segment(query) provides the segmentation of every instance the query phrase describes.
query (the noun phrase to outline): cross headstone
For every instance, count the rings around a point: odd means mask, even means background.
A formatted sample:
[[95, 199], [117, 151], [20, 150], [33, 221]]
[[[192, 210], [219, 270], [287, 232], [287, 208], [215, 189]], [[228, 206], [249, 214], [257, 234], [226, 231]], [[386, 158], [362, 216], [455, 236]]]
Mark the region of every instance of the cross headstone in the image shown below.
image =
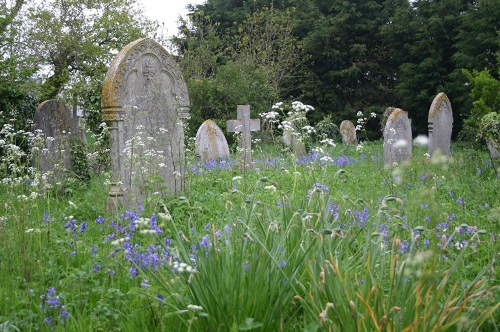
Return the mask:
[[428, 152], [431, 156], [438, 150], [445, 155], [449, 155], [450, 151], [451, 137], [453, 125], [453, 114], [451, 104], [446, 94], [440, 92], [434, 99], [431, 105], [428, 116], [429, 140]]
[[213, 121], [209, 119], [202, 123], [197, 132], [195, 145], [197, 155], [204, 161], [216, 160], [221, 159], [228, 158], [230, 155], [228, 144], [226, 139], [222, 131], [217, 124]]
[[184, 190], [184, 119], [189, 118], [189, 96], [182, 72], [172, 56], [160, 45], [151, 39], [145, 38], [130, 43], [120, 51], [110, 65], [103, 84], [102, 97], [102, 117], [107, 123], [110, 131], [112, 180], [108, 203], [108, 210], [114, 210], [120, 205], [129, 205], [141, 202], [150, 195], [155, 193], [170, 194]]
[[408, 113], [398, 108], [392, 112], [387, 121], [384, 131], [384, 164], [387, 166], [392, 166], [396, 163], [410, 161], [412, 154], [412, 138], [411, 121], [408, 117]]
[[349, 120], [345, 120], [341, 122], [340, 127], [339, 129], [342, 137], [342, 140], [343, 144], [348, 145], [357, 144], [357, 140], [356, 131], [354, 124]]
[[73, 170], [75, 159], [74, 161], [71, 152], [72, 144], [86, 144], [86, 138], [84, 132], [79, 126], [78, 119], [69, 107], [58, 100], [46, 100], [37, 107], [34, 117], [34, 123], [32, 127], [32, 131], [37, 136], [43, 138], [42, 146], [37, 146], [33, 149], [34, 155], [32, 162], [34, 167], [42, 173], [51, 172], [50, 181], [57, 182], [67, 176], [67, 172]]
[[251, 131], [260, 131], [260, 119], [250, 119], [250, 105], [237, 105], [237, 119], [227, 121], [227, 128], [228, 132], [235, 132], [240, 133], [238, 142], [238, 146], [240, 150], [240, 164], [243, 169], [253, 169], [253, 165], [251, 151]]

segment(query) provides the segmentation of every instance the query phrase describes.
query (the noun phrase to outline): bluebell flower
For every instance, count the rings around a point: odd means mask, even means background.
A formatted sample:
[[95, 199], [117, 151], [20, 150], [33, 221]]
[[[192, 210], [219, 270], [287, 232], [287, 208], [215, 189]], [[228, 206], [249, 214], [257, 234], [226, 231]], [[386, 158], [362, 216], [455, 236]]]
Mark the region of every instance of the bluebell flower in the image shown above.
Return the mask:
[[81, 225], [79, 232], [82, 233], [84, 233], [85, 229], [86, 231], [87, 226], [87, 222], [83, 222]]
[[46, 224], [52, 221], [51, 217], [49, 216], [47, 211], [45, 210], [44, 209], [43, 219], [43, 223]]
[[138, 272], [139, 273], [137, 269], [133, 267], [130, 267], [129, 269], [130, 279], [133, 279], [138, 276]]
[[48, 325], [52, 324], [52, 320], [53, 320], [51, 316], [48, 317], [44, 319], [45, 323], [50, 324]]
[[104, 220], [102, 216], [98, 216], [95, 220], [95, 223], [98, 224], [104, 224]]

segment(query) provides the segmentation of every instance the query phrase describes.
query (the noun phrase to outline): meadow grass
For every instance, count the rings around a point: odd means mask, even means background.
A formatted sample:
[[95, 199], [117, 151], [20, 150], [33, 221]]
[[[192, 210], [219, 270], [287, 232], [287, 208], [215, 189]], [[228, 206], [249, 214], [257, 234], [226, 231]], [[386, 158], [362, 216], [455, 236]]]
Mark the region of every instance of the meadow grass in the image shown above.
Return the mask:
[[155, 194], [140, 205], [124, 209], [118, 215], [106, 214], [107, 174], [95, 176], [87, 183], [73, 182], [59, 190], [39, 191], [31, 176], [11, 173], [4, 178], [0, 187], [0, 314], [0, 331], [297, 331], [495, 331], [499, 329], [500, 275], [498, 269], [500, 225], [500, 179], [494, 165], [485, 152], [455, 144], [452, 158], [429, 158], [424, 148], [414, 147], [412, 165], [384, 168], [381, 142], [371, 142], [359, 148], [345, 146], [323, 147], [300, 159], [275, 146], [259, 145], [254, 152], [256, 171], [240, 172], [234, 160], [202, 163], [190, 157], [187, 167], [187, 192], [166, 198]]

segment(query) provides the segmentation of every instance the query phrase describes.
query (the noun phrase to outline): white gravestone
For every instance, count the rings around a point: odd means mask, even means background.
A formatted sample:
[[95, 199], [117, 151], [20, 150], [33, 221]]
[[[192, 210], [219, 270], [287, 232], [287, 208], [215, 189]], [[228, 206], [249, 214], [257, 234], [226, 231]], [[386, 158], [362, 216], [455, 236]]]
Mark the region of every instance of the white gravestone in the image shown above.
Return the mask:
[[451, 137], [453, 125], [453, 114], [451, 104], [446, 94], [440, 92], [434, 99], [431, 105], [428, 116], [429, 140], [428, 152], [431, 156], [438, 150], [445, 155], [449, 155], [450, 151]]
[[398, 108], [392, 112], [387, 121], [384, 131], [384, 164], [387, 166], [392, 166], [397, 163], [406, 162], [411, 160], [412, 152], [412, 136], [411, 121], [408, 117], [408, 113]]
[[209, 119], [202, 123], [197, 132], [195, 146], [197, 155], [204, 161], [216, 160], [221, 159], [228, 158], [230, 154], [228, 144], [226, 139], [222, 131], [217, 124], [213, 121]]

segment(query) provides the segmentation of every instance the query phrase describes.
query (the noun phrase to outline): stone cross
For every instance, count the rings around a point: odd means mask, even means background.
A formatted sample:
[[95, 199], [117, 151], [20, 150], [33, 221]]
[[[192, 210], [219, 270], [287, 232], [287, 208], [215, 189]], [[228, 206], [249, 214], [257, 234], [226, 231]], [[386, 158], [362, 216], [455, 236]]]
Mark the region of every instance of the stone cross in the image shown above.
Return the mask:
[[227, 123], [227, 128], [228, 132], [236, 132], [241, 133], [239, 138], [238, 145], [240, 149], [240, 162], [243, 169], [253, 169], [253, 165], [251, 151], [251, 131], [260, 131], [260, 119], [250, 119], [250, 105], [237, 105], [237, 120], [229, 120]]
[[119, 205], [131, 208], [153, 194], [171, 194], [184, 190], [184, 168], [185, 164], [184, 145], [184, 121], [189, 115], [189, 96], [182, 72], [172, 56], [159, 44], [147, 37], [130, 43], [118, 53], [108, 69], [103, 85], [101, 102], [103, 111], [102, 116], [109, 126], [112, 176], [107, 210], [116, 210]]
[[431, 105], [428, 116], [429, 141], [428, 152], [431, 156], [438, 150], [444, 155], [450, 155], [450, 149], [451, 139], [453, 124], [453, 114], [451, 104], [447, 96], [441, 91], [434, 99]]

